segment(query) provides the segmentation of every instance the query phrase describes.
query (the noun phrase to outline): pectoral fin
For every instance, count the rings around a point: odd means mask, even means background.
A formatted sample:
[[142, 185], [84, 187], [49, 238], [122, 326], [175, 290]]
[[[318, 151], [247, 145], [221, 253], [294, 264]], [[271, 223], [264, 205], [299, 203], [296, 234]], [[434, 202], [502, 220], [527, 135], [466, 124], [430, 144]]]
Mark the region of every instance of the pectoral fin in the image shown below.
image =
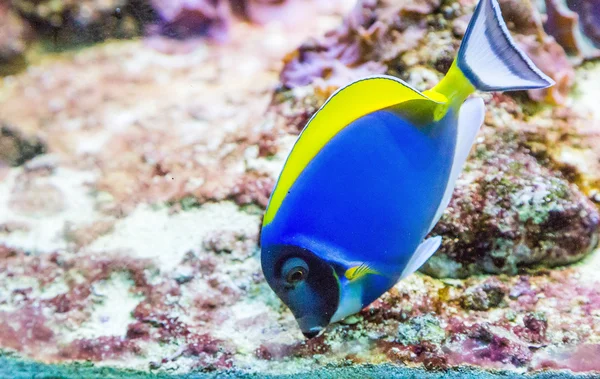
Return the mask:
[[405, 278], [410, 275], [416, 271], [437, 251], [441, 244], [442, 240], [442, 236], [438, 236], [429, 238], [422, 242], [414, 253], [410, 259], [401, 275], [400, 280]]
[[344, 274], [346, 278], [350, 281], [355, 281], [367, 275], [372, 274], [380, 275], [381, 274], [364, 263], [360, 265], [352, 267], [346, 270], [345, 274]]

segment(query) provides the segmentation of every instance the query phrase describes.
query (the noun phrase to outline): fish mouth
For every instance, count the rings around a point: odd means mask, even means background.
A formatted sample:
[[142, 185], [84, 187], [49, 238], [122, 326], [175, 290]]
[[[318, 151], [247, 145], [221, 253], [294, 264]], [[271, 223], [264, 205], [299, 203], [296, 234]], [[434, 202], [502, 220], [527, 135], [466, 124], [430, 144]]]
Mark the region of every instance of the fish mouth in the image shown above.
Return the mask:
[[303, 335], [308, 339], [314, 338], [318, 335], [324, 330], [324, 326], [319, 322], [318, 322], [317, 318], [309, 316], [303, 316], [305, 317], [298, 318], [297, 321], [301, 330]]
[[320, 327], [314, 327], [307, 331], [304, 331], [303, 329], [302, 333], [307, 339], [311, 339], [315, 337], [320, 334], [320, 332], [324, 329]]
[[311, 330], [307, 331], [303, 331], [302, 333], [307, 339], [311, 339], [315, 337], [320, 333], [322, 329], [320, 328], [312, 328]]

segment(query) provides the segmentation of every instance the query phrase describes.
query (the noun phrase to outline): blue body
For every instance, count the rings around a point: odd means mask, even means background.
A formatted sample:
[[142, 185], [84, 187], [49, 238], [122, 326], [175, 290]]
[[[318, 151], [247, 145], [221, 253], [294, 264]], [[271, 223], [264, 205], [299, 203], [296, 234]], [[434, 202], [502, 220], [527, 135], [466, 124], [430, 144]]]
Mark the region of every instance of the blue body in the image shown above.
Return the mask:
[[363, 304], [368, 304], [395, 283], [410, 258], [427, 233], [445, 191], [453, 161], [456, 139], [457, 117], [450, 111], [441, 121], [417, 127], [391, 111], [383, 110], [365, 116], [355, 121], [331, 139], [306, 167], [291, 188], [275, 218], [262, 232], [262, 246], [281, 244], [296, 245], [319, 253], [324, 261], [344, 262], [349, 267], [365, 262], [384, 276], [372, 275], [368, 294], [364, 294]]
[[[497, 0], [480, 0], [471, 19], [456, 59], [443, 79], [431, 90], [421, 93], [400, 80], [386, 76], [364, 78], [351, 83], [334, 93], [307, 125], [288, 159], [267, 210], [261, 236], [262, 250], [261, 262], [265, 277], [270, 286], [292, 311], [304, 335], [309, 338], [316, 336], [328, 325], [358, 312], [395, 284], [397, 280], [417, 270], [440, 247], [441, 237], [424, 239], [448, 203], [457, 178], [484, 118], [484, 104], [482, 99], [464, 102], [476, 89], [490, 91], [545, 88], [554, 84], [514, 43], [502, 18]], [[460, 108], [460, 127], [457, 113]]]

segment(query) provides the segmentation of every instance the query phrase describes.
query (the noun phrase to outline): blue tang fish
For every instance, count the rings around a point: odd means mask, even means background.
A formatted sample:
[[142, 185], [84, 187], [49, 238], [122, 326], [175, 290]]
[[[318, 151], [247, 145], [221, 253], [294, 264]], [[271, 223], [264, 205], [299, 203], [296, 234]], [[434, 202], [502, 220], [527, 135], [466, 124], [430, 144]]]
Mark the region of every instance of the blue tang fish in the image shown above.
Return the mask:
[[261, 263], [266, 281], [293, 313], [304, 335], [309, 338], [315, 336], [328, 325], [360, 311], [404, 278], [416, 271], [441, 245], [441, 236], [424, 239], [438, 221], [449, 202], [457, 179], [484, 118], [484, 103], [480, 98], [466, 99], [475, 91], [503, 91], [545, 88], [554, 84], [514, 43], [503, 20], [497, 0], [481, 0], [475, 10], [456, 58], [446, 76], [432, 89], [422, 92], [392, 76], [374, 76], [355, 81], [336, 91], [309, 121], [294, 146], [281, 172], [265, 214], [261, 234]]

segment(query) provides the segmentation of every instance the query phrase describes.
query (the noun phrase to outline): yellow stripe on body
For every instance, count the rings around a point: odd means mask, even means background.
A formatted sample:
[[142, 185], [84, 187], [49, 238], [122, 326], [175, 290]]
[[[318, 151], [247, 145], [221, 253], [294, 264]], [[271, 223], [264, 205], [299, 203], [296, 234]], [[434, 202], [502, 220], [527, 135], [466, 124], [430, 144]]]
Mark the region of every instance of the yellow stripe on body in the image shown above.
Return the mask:
[[326, 144], [332, 138], [343, 129], [357, 119], [370, 113], [390, 107], [411, 100], [432, 100], [398, 79], [390, 76], [379, 76], [366, 78], [352, 83], [333, 94], [308, 122], [289, 155], [270, 200], [263, 222], [263, 226], [267, 225], [273, 220], [285, 197], [295, 181], [306, 166]]

